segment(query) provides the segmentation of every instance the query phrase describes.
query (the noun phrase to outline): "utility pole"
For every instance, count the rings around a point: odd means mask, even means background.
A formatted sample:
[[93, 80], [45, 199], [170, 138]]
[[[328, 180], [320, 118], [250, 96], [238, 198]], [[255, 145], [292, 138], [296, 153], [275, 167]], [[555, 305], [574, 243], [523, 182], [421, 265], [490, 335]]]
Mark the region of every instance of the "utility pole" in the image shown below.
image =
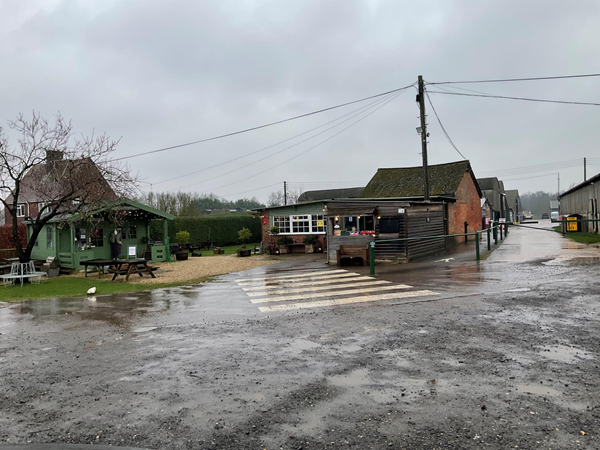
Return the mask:
[[285, 180], [284, 183], [284, 205], [287, 205], [287, 184]]
[[557, 196], [560, 195], [560, 175], [561, 174], [557, 173], [558, 181], [558, 191]]
[[583, 158], [584, 164], [583, 166], [584, 170], [584, 183], [587, 179], [586, 168], [586, 157]]
[[424, 195], [424, 200], [429, 202], [429, 189], [428, 168], [427, 145], [427, 139], [428, 135], [427, 130], [424, 95], [424, 85], [423, 78], [420, 74], [418, 77], [418, 94], [416, 99], [419, 104], [420, 114], [420, 131], [422, 147], [423, 169]]

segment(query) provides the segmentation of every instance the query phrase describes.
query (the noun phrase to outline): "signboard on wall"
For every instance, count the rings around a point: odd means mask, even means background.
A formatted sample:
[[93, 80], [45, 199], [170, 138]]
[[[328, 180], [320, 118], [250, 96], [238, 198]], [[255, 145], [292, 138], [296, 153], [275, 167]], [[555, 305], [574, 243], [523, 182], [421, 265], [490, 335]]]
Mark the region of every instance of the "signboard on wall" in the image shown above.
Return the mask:
[[405, 209], [403, 208], [398, 208], [398, 212], [399, 214], [403, 214], [405, 213]]
[[317, 227], [323, 227], [324, 225], [324, 220], [317, 220]]

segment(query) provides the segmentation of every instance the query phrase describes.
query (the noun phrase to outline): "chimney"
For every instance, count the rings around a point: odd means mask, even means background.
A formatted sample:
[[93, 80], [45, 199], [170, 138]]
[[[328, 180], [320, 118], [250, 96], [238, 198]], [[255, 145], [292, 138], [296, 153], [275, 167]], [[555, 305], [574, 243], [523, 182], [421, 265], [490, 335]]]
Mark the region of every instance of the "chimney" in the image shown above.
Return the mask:
[[46, 150], [46, 159], [47, 163], [53, 163], [62, 160], [64, 155], [62, 151], [56, 150]]

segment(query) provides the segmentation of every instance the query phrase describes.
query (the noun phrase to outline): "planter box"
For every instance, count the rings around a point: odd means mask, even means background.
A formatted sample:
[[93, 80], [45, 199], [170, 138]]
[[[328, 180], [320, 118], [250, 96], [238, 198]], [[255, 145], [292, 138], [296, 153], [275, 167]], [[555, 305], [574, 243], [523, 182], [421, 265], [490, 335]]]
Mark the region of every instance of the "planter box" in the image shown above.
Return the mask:
[[174, 255], [176, 256], [176, 260], [181, 261], [188, 260], [189, 254], [186, 250], [185, 252], [178, 252]]
[[225, 253], [224, 249], [219, 248], [215, 248], [214, 250], [214, 254], [216, 255], [223, 254]]
[[238, 257], [247, 257], [251, 256], [252, 251], [249, 249], [241, 249], [237, 251]]
[[314, 253], [314, 247], [311, 243], [311, 245], [305, 245], [305, 253]]
[[287, 246], [285, 245], [279, 245], [279, 248], [280, 254], [286, 254], [288, 253]]

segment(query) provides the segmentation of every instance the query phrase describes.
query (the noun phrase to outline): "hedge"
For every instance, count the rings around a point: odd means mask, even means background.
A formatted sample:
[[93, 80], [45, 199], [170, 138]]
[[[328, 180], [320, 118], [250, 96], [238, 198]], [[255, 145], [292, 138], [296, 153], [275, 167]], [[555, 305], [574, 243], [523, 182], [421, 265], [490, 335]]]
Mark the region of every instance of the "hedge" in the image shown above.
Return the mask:
[[[176, 242], [175, 236], [178, 231], [188, 231], [190, 234], [190, 244], [195, 245], [201, 245], [209, 243], [222, 246], [229, 245], [234, 245], [240, 243], [238, 236], [238, 231], [245, 227], [249, 229], [252, 234], [251, 240], [261, 241], [261, 222], [259, 217], [244, 213], [232, 213], [230, 214], [208, 214], [200, 216], [188, 217], [177, 217], [172, 221], [168, 221], [169, 228], [168, 232], [171, 244]], [[157, 240], [163, 240], [163, 226], [162, 221], [153, 221], [151, 225], [151, 238]]]
[[[0, 227], [0, 249], [15, 249], [15, 243], [13, 242], [12, 235], [13, 231], [12, 229], [12, 225], [5, 225]], [[27, 235], [26, 226], [21, 223], [18, 227], [18, 232], [22, 243], [25, 244], [27, 243]]]

